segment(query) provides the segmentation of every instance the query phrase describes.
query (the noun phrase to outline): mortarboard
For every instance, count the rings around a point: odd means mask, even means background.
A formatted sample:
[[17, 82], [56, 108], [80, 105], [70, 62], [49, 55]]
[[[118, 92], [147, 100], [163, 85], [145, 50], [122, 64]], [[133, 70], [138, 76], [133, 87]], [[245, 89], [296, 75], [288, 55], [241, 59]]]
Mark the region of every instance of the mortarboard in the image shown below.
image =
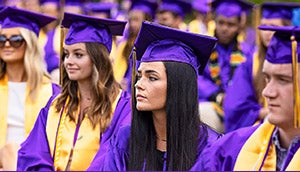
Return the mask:
[[42, 5], [48, 3], [52, 3], [57, 5], [58, 7], [60, 5], [60, 1], [58, 0], [40, 0], [40, 4]]
[[200, 12], [206, 14], [209, 12], [210, 12], [210, 8], [209, 1], [207, 0], [193, 0], [192, 4], [192, 8], [195, 9], [195, 10]]
[[[296, 39], [296, 41], [300, 42], [300, 28], [299, 28], [292, 26], [279, 27], [273, 26], [259, 26], [258, 28], [261, 30], [266, 30], [275, 31], [275, 32], [268, 47], [268, 52], [267, 50], [266, 58], [269, 62], [277, 64], [288, 63], [292, 63], [292, 58], [291, 53], [292, 55], [291, 42], [291, 36], [294, 35]], [[299, 43], [298, 48], [300, 51], [300, 45]], [[299, 52], [298, 51], [298, 56], [300, 56]]]
[[291, 20], [292, 18], [292, 12], [294, 8], [300, 7], [300, 3], [282, 2], [265, 2], [264, 4], [263, 2], [261, 9], [262, 7], [262, 18], [267, 18], [265, 19], [274, 18], [288, 19]]
[[0, 15], [1, 27], [3, 28], [7, 28], [20, 27], [28, 29], [32, 31], [38, 36], [41, 28], [53, 21], [57, 19], [56, 18], [44, 15], [44, 14], [33, 12], [31, 11], [18, 8], [9, 6], [7, 6], [0, 11]]
[[253, 4], [249, 2], [247, 2], [243, 0], [214, 0], [212, 3], [212, 7], [217, 15], [222, 15], [229, 18], [235, 16], [241, 16], [242, 13], [247, 11], [253, 8]]
[[72, 44], [82, 42], [97, 42], [102, 44], [106, 46], [109, 52], [111, 51], [112, 43], [112, 35], [122, 35], [125, 27], [126, 23], [125, 21], [119, 21], [111, 19], [104, 19], [83, 15], [64, 12], [64, 17], [62, 21], [62, 26], [69, 29], [65, 39], [65, 44], [69, 45]]
[[270, 26], [260, 26], [259, 29], [266, 30], [275, 31], [275, 32], [268, 47], [266, 56], [266, 60], [274, 64], [282, 64], [291, 63], [292, 65], [293, 80], [294, 98], [294, 126], [299, 129], [300, 126], [300, 94], [298, 78], [299, 74], [298, 63], [299, 65], [299, 56], [300, 44], [297, 43], [300, 42], [300, 28], [293, 26], [284, 26], [280, 27]]
[[156, 10], [158, 6], [158, 4], [157, 0], [132, 0], [130, 10], [136, 10], [143, 11], [143, 12], [148, 14], [152, 16], [154, 18]]
[[172, 61], [186, 63], [190, 65], [195, 69], [196, 73], [201, 74], [203, 71], [209, 58], [212, 51], [216, 44], [217, 39], [212, 37], [202, 35], [183, 31], [176, 29], [148, 22], [143, 22], [142, 26], [134, 45], [135, 47], [136, 56], [137, 60], [141, 62], [164, 61]]
[[103, 2], [89, 2], [84, 5], [84, 9], [86, 13], [91, 12], [101, 12], [105, 13], [109, 15], [111, 15], [111, 10], [117, 7], [118, 5], [117, 3]]
[[182, 17], [184, 17], [184, 15], [190, 12], [191, 12], [192, 6], [191, 1], [189, 0], [163, 0], [159, 8], [159, 11], [170, 11], [175, 13], [181, 16]]

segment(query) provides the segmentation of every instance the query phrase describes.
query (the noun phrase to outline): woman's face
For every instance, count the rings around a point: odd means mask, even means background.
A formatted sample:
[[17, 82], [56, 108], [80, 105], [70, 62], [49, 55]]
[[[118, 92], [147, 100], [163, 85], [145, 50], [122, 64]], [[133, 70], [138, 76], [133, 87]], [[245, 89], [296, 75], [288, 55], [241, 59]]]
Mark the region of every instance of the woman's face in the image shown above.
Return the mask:
[[133, 10], [129, 12], [129, 26], [132, 32], [137, 34], [139, 31], [141, 27], [143, 20], [144, 22], [145, 17], [143, 12], [139, 10]]
[[5, 28], [1, 30], [0, 39], [0, 58], [5, 62], [8, 64], [19, 63], [24, 63], [24, 59], [26, 46], [24, 38], [21, 35], [19, 28]]
[[65, 57], [63, 62], [67, 73], [70, 80], [79, 81], [83, 81], [90, 80], [92, 74], [93, 68], [93, 63], [88, 53], [87, 52], [86, 47], [84, 43], [74, 43], [76, 44], [69, 45], [65, 45], [64, 50]]
[[[262, 42], [265, 47], [269, 47], [268, 46], [274, 33], [274, 31], [269, 31], [261, 30], [259, 31], [261, 39]], [[276, 18], [271, 19], [267, 19], [263, 18], [262, 20], [261, 18], [261, 25], [268, 26], [283, 26], [283, 24], [282, 19]]]
[[165, 110], [166, 101], [167, 93], [167, 81], [166, 70], [164, 65], [163, 62], [142, 62], [139, 67], [138, 69], [137, 76], [137, 83], [135, 84], [136, 94], [136, 99], [137, 103], [136, 106], [137, 110], [142, 111], [153, 111], [151, 112]]

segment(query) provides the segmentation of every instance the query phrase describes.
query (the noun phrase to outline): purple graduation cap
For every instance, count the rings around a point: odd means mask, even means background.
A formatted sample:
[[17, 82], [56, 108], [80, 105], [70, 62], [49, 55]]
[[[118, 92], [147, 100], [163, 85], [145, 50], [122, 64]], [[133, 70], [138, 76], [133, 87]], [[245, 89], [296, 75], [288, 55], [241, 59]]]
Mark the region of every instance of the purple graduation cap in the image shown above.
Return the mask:
[[137, 60], [141, 62], [164, 61], [172, 61], [186, 63], [192, 66], [195, 70], [197, 74], [201, 74], [205, 67], [211, 53], [216, 44], [217, 39], [212, 37], [191, 33], [168, 27], [148, 22], [143, 22], [141, 29], [135, 42], [136, 56]]
[[202, 13], [206, 14], [211, 11], [210, 10], [209, 0], [193, 0], [192, 4], [192, 8], [197, 11]]
[[1, 26], [3, 28], [9, 28], [20, 27], [28, 29], [32, 31], [38, 36], [39, 34], [40, 29], [56, 19], [56, 18], [44, 15], [40, 13], [33, 12], [31, 11], [18, 8], [9, 6], [3, 8], [0, 12], [0, 16]]
[[186, 14], [190, 12], [191, 12], [192, 6], [191, 1], [189, 0], [163, 0], [159, 8], [159, 11], [170, 11], [181, 16], [183, 19], [185, 15]]
[[[266, 30], [275, 31], [275, 32], [271, 40], [267, 50], [266, 59], [267, 60], [271, 63], [278, 64], [288, 63], [292, 63], [292, 55], [291, 40], [291, 36], [294, 35], [296, 39], [297, 42], [300, 42], [300, 29], [294, 26], [280, 26], [282, 27], [276, 26], [259, 26], [258, 28], [261, 30]], [[297, 47], [300, 51], [300, 43], [299, 43]], [[299, 51], [297, 53], [300, 58], [300, 56]], [[298, 62], [300, 62], [299, 59]]]
[[294, 8], [298, 8], [300, 7], [300, 3], [282, 2], [266, 2], [261, 5], [262, 10], [262, 18], [270, 19], [271, 18], [276, 18], [287, 19], [291, 20], [292, 18], [292, 12]]
[[284, 26], [280, 27], [270, 26], [260, 26], [259, 29], [266, 30], [275, 31], [268, 48], [266, 56], [266, 60], [274, 64], [284, 64], [291, 63], [292, 65], [293, 88], [294, 95], [293, 99], [294, 105], [294, 127], [299, 129], [300, 125], [300, 99], [299, 76], [299, 72], [298, 65], [300, 61], [299, 58], [300, 55], [298, 50], [300, 50], [300, 28], [293, 26]]
[[125, 21], [119, 21], [111, 19], [104, 19], [83, 15], [64, 12], [64, 17], [62, 21], [62, 26], [69, 29], [65, 39], [65, 44], [69, 45], [72, 44], [82, 42], [95, 42], [100, 43], [106, 46], [109, 52], [111, 51], [112, 43], [112, 35], [123, 35], [123, 33], [126, 23]]
[[111, 16], [111, 12], [113, 8], [114, 9], [118, 8], [118, 4], [117, 3], [103, 2], [89, 2], [84, 5], [84, 10], [86, 13], [87, 15], [89, 12], [104, 13], [105, 13], [109, 15], [110, 16]]
[[152, 16], [152, 18], [154, 18], [156, 10], [158, 6], [158, 4], [157, 0], [132, 0], [130, 10], [136, 10], [143, 11], [143, 12], [148, 14]]
[[243, 0], [214, 0], [212, 3], [212, 7], [217, 15], [222, 15], [228, 18], [235, 16], [242, 16], [240, 15], [244, 12], [246, 12], [253, 8], [253, 4], [249, 2], [247, 2]]

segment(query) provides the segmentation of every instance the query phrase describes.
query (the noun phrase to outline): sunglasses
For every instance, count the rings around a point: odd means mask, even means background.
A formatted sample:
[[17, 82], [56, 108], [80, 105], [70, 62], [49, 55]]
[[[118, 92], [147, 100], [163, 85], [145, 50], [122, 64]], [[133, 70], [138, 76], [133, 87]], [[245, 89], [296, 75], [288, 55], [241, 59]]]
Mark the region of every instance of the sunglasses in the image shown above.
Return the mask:
[[6, 41], [8, 41], [10, 45], [14, 48], [18, 48], [23, 44], [24, 40], [24, 38], [20, 35], [14, 35], [9, 38], [4, 37], [6, 36], [0, 35], [0, 48], [3, 48], [5, 45]]

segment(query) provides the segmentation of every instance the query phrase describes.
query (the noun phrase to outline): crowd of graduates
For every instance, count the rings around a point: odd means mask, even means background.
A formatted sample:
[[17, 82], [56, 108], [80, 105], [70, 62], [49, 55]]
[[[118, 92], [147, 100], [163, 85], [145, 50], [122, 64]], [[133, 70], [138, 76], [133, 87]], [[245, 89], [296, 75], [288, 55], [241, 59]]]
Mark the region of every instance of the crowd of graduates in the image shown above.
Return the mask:
[[244, 170], [300, 170], [300, 80], [298, 58], [300, 50], [300, 3], [284, 2], [266, 2], [255, 4], [244, 0], [64, 0], [2, 0], [0, 8], [0, 153], [0, 168], [4, 170], [52, 170], [76, 170], [109, 171], [146, 170], [164, 171], [169, 170], [221, 171]]

